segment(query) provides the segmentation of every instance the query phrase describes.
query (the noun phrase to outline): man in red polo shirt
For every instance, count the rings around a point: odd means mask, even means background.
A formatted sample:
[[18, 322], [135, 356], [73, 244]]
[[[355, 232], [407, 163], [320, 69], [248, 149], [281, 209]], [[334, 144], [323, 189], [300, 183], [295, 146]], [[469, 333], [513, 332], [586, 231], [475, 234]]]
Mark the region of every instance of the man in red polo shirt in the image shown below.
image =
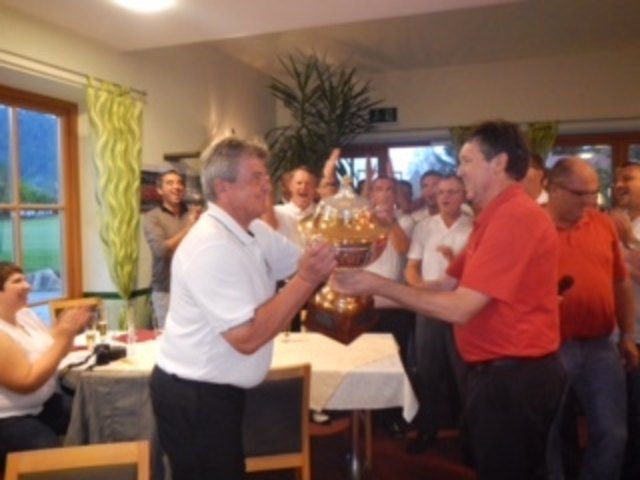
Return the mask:
[[[626, 395], [623, 362], [632, 369], [638, 366], [638, 355], [635, 343], [634, 303], [631, 282], [624, 262], [617, 232], [611, 218], [595, 209], [599, 186], [598, 175], [588, 163], [578, 158], [559, 159], [549, 173], [548, 180], [549, 201], [546, 208], [557, 228], [560, 250], [559, 275], [573, 277], [573, 285], [564, 296], [560, 306], [562, 345], [558, 354], [567, 373], [568, 382], [583, 408], [588, 423], [588, 440], [580, 471], [580, 478], [599, 480], [617, 479], [620, 475], [626, 440]], [[558, 431], [561, 421], [561, 414], [554, 427], [549, 452], [549, 460], [554, 479], [563, 477]], [[618, 349], [610, 337], [617, 324], [621, 334]]]
[[435, 282], [431, 291], [399, 284], [364, 271], [336, 272], [332, 280], [333, 287], [346, 293], [380, 295], [429, 317], [435, 317], [455, 325], [456, 342], [463, 358], [470, 366], [466, 387], [465, 420], [469, 433], [474, 464], [480, 480], [546, 479], [545, 450], [548, 433], [559, 403], [565, 382], [564, 370], [555, 355], [559, 345], [558, 301], [556, 292], [558, 251], [555, 229], [547, 215], [524, 191], [519, 182], [527, 172], [530, 157], [525, 142], [516, 124], [491, 120], [475, 127], [460, 151], [458, 173], [464, 183], [468, 198], [478, 213], [467, 248], [451, 265], [445, 277]]

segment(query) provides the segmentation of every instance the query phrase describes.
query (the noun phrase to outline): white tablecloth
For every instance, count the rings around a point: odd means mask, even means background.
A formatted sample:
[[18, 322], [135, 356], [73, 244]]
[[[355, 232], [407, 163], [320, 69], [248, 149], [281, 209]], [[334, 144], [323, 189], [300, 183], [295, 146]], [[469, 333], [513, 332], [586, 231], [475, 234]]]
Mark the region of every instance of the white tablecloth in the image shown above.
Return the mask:
[[308, 363], [312, 366], [310, 405], [314, 410], [363, 410], [402, 406], [405, 419], [410, 420], [416, 414], [418, 404], [402, 365], [399, 355], [397, 345], [390, 334], [363, 334], [347, 346], [318, 333], [305, 332], [282, 335], [276, 338], [272, 368], [295, 364]]
[[[418, 404], [402, 365], [396, 345], [391, 334], [363, 334], [347, 346], [318, 333], [304, 332], [279, 335], [275, 340], [272, 368], [308, 363], [312, 366], [310, 401], [310, 407], [315, 410], [365, 410], [401, 406], [406, 420], [412, 419], [417, 411]], [[143, 341], [128, 346], [128, 356], [106, 366], [95, 368], [100, 371], [150, 372], [154, 365], [158, 341]], [[74, 353], [66, 360], [71, 361], [87, 355], [83, 351]]]

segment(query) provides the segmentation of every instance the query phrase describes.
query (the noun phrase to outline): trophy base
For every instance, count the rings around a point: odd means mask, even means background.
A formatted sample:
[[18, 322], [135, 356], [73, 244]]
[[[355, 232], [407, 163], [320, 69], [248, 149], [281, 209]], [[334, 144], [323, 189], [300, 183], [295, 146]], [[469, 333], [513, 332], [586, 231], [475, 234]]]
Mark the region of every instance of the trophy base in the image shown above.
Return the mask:
[[321, 333], [341, 343], [348, 345], [365, 331], [369, 331], [378, 321], [377, 314], [373, 307], [374, 303], [372, 297], [368, 296], [353, 297], [340, 295], [330, 290], [326, 285], [308, 304], [305, 325], [308, 330]]

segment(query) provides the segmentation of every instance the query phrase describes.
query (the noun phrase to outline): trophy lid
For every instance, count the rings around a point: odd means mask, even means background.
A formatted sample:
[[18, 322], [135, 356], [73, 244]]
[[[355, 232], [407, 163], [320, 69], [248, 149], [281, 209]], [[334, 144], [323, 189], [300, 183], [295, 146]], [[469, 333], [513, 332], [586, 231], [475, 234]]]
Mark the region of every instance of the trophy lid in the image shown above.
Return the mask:
[[372, 207], [368, 200], [356, 194], [353, 189], [351, 177], [345, 176], [342, 180], [340, 189], [337, 194], [321, 201], [318, 205], [313, 216], [309, 219], [302, 222], [301, 227], [304, 236], [311, 238], [318, 235], [334, 245], [344, 245], [369, 244], [386, 237], [388, 228], [381, 223], [374, 214]]

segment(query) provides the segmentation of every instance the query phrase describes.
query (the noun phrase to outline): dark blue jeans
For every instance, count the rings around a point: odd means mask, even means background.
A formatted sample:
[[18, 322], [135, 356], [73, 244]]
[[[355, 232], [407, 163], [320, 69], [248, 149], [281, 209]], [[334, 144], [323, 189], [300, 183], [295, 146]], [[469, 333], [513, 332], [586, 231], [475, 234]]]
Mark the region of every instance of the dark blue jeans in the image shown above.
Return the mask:
[[[568, 378], [567, 389], [572, 388], [583, 410], [586, 418], [588, 433], [587, 447], [584, 453], [579, 478], [583, 480], [605, 480], [618, 479], [620, 475], [627, 436], [626, 418], [627, 410], [625, 376], [620, 356], [616, 346], [606, 337], [596, 339], [565, 341], [561, 347], [559, 354]], [[562, 410], [555, 421], [549, 443], [548, 460], [552, 480], [563, 479], [561, 430], [562, 420]]]
[[56, 392], [44, 405], [41, 413], [37, 415], [30, 415], [0, 419], [0, 471], [4, 471], [6, 456], [9, 452], [50, 448], [61, 446], [60, 436], [65, 435], [70, 417], [72, 402], [72, 397]]

